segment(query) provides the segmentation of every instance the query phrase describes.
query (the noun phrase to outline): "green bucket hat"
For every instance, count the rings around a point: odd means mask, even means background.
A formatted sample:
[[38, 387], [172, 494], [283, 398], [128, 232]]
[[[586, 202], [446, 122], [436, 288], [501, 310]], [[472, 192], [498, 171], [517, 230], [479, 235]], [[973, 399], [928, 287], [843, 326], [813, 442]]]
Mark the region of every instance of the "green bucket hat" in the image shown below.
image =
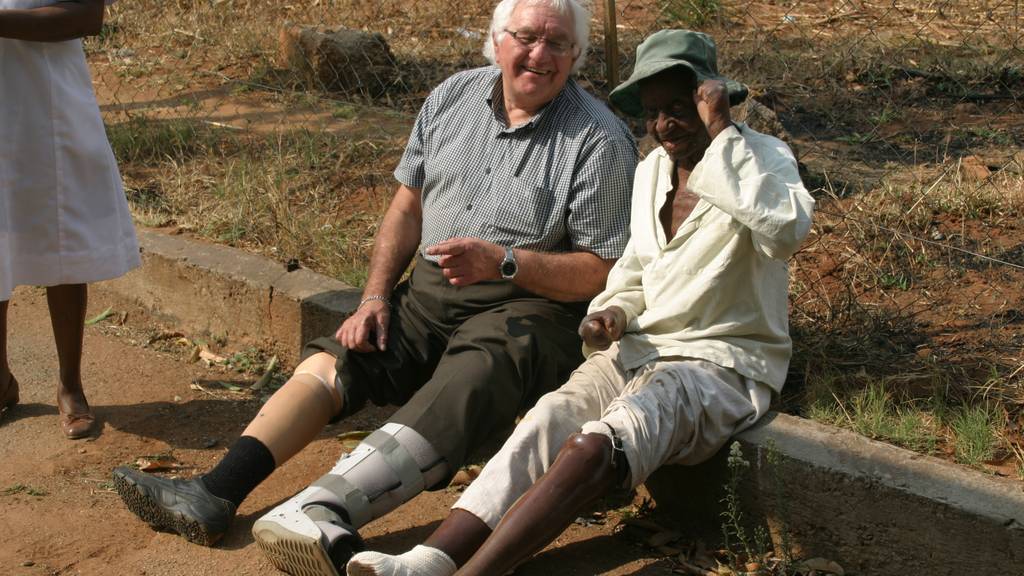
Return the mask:
[[660, 30], [643, 41], [637, 49], [635, 66], [629, 78], [610, 93], [610, 101], [626, 114], [636, 117], [644, 115], [639, 95], [639, 85], [640, 81], [677, 66], [688, 68], [694, 72], [699, 83], [710, 79], [724, 81], [729, 94], [730, 106], [738, 104], [747, 97], [748, 90], [745, 85], [719, 75], [717, 67], [717, 51], [714, 41], [707, 34], [686, 30]]

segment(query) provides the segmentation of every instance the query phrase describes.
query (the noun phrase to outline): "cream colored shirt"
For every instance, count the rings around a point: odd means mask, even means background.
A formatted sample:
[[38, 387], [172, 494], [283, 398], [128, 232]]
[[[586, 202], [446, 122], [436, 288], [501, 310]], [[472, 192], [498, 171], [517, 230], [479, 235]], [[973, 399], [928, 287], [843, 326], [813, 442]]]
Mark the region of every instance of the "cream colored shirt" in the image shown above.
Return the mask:
[[717, 136], [691, 174], [686, 188], [701, 198], [671, 240], [667, 238], [657, 215], [672, 187], [673, 162], [661, 147], [646, 157], [636, 170], [632, 200], [631, 237], [623, 255], [610, 272], [605, 290], [591, 302], [590, 312], [617, 305], [627, 313], [628, 325], [620, 344], [620, 360], [626, 369], [636, 368], [656, 359], [677, 356], [702, 358], [781, 391], [792, 351], [788, 328], [788, 260], [810, 229], [814, 201], [801, 182], [794, 155], [782, 140], [756, 132], [742, 124], [728, 128]]

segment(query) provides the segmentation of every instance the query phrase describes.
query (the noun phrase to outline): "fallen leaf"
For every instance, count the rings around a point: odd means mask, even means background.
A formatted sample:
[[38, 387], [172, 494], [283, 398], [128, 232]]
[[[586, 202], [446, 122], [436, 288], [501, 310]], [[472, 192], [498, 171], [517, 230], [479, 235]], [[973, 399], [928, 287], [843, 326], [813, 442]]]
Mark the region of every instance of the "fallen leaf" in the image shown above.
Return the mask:
[[658, 548], [681, 538], [681, 534], [674, 531], [662, 531], [653, 535], [647, 539], [647, 545], [652, 548]]
[[232, 383], [223, 381], [219, 381], [219, 384], [224, 388], [230, 391], [235, 392], [239, 392], [244, 390], [243, 388]]
[[341, 443], [346, 452], [350, 452], [356, 448], [370, 433], [369, 431], [350, 431], [338, 435], [337, 438]]
[[174, 470], [179, 470], [186, 467], [177, 462], [173, 457], [167, 456], [162, 456], [154, 458], [146, 457], [141, 457], [136, 460], [136, 464], [139, 470], [146, 472]]
[[653, 532], [664, 532], [665, 530], [663, 527], [652, 521], [641, 518], [625, 518], [620, 522], [623, 524], [639, 528]]
[[264, 373], [256, 383], [252, 385], [251, 390], [260, 390], [270, 383], [276, 371], [278, 361], [278, 357], [274, 354], [269, 360]]
[[225, 362], [225, 358], [213, 353], [205, 349], [201, 349], [198, 356], [209, 364], [220, 364]]
[[113, 309], [109, 307], [98, 315], [92, 318], [85, 321], [85, 325], [92, 325], [97, 323], [113, 315], [114, 314]]
[[824, 572], [838, 576], [845, 576], [845, 571], [840, 565], [833, 561], [822, 558], [813, 558], [799, 562], [798, 567], [802, 569]]
[[463, 468], [458, 471], [449, 484], [453, 486], [467, 486], [481, 473], [482, 467], [471, 465]]

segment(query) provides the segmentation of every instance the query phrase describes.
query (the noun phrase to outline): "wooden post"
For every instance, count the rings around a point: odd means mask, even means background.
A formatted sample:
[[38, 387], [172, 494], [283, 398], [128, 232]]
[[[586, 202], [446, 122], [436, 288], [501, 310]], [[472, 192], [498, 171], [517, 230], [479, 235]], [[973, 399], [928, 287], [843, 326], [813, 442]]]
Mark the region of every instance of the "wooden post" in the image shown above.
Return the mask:
[[616, 15], [616, 5], [615, 0], [605, 0], [605, 48], [606, 70], [608, 89], [612, 90], [619, 84], [619, 70], [618, 47]]

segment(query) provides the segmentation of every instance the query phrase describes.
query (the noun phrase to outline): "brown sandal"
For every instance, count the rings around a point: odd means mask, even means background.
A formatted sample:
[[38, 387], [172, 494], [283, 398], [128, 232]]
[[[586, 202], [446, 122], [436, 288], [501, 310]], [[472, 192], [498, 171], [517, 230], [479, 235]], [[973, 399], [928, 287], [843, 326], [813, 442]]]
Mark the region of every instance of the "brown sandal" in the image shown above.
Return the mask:
[[0, 412], [6, 411], [15, 405], [19, 402], [19, 388], [18, 383], [13, 374], [10, 374], [5, 388], [2, 394], [0, 394]]

